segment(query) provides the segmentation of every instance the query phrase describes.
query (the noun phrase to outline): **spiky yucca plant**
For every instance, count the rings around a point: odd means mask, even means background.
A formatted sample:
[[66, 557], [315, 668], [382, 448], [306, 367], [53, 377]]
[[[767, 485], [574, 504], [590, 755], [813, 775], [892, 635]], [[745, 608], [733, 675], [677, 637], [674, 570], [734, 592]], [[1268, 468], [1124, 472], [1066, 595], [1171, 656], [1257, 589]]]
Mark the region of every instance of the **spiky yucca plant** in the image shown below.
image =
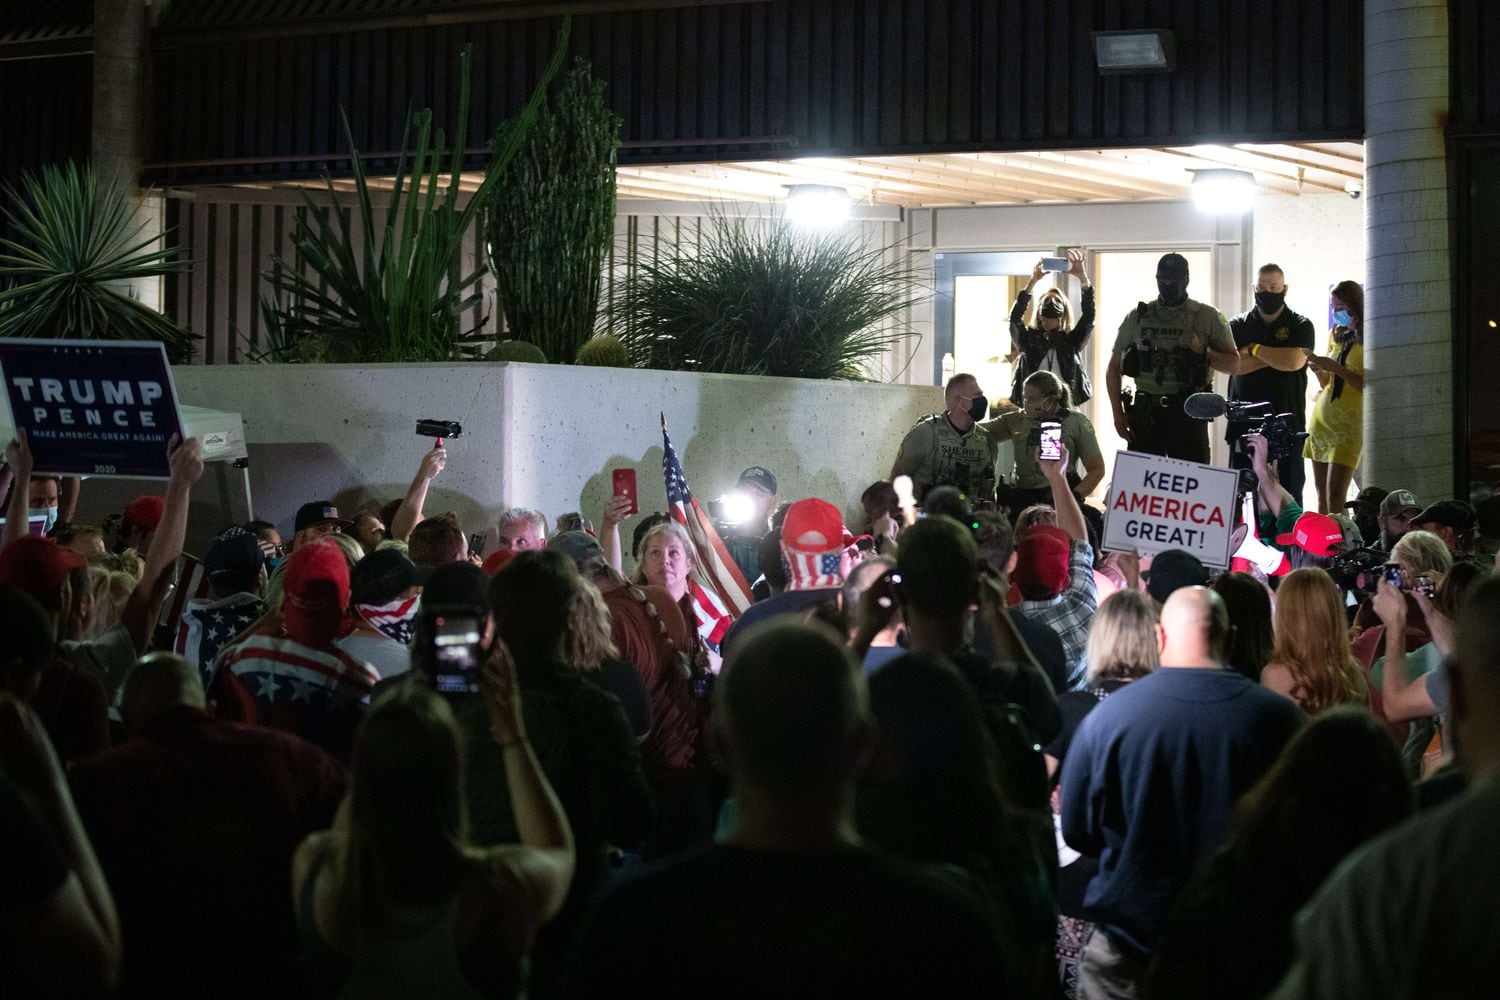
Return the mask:
[[[299, 215], [292, 238], [299, 260], [277, 259], [269, 278], [277, 297], [261, 301], [261, 312], [268, 346], [260, 356], [273, 361], [321, 360], [356, 362], [404, 362], [451, 360], [478, 355], [481, 322], [465, 329], [463, 316], [481, 301], [482, 264], [463, 274], [459, 269], [464, 239], [495, 190], [504, 172], [492, 169], [461, 208], [460, 183], [468, 129], [470, 45], [461, 55], [458, 121], [451, 149], [440, 129], [434, 133], [430, 108], [409, 116], [394, 183], [382, 224], [378, 226], [365, 166], [344, 115], [356, 190], [354, 210], [365, 233], [362, 252], [358, 250], [330, 178], [323, 205], [304, 193], [306, 210]], [[566, 54], [570, 23], [565, 19], [551, 59], [507, 143], [494, 156], [502, 166], [517, 153]]]
[[641, 258], [636, 275], [617, 285], [611, 306], [614, 326], [637, 366], [657, 369], [861, 380], [870, 378], [867, 365], [903, 337], [905, 331], [893, 326], [918, 295], [919, 286], [912, 272], [890, 248], [870, 245], [851, 232], [805, 232], [780, 217], [762, 221], [713, 215], [705, 219], [698, 243], [681, 255], [654, 261]]
[[100, 180], [91, 166], [69, 163], [22, 175], [20, 192], [8, 185], [6, 213], [12, 235], [0, 243], [0, 336], [102, 340], [160, 340], [174, 363], [190, 359], [194, 336], [129, 294], [124, 284], [133, 280], [158, 277], [187, 268], [175, 249], [166, 245], [163, 235], [143, 237], [145, 222], [133, 224], [131, 200], [122, 182]]

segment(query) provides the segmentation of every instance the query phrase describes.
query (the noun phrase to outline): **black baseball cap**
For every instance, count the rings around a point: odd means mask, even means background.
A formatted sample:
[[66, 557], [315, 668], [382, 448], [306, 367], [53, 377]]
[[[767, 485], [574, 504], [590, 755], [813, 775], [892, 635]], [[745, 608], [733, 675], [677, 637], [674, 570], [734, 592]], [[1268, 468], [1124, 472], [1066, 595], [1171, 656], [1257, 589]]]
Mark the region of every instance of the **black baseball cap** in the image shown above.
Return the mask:
[[376, 550], [363, 558], [350, 570], [350, 589], [353, 600], [359, 604], [380, 605], [394, 600], [412, 587], [417, 586], [419, 577], [417, 566], [397, 548]]
[[1455, 500], [1443, 500], [1430, 505], [1410, 519], [1411, 524], [1418, 526], [1428, 523], [1434, 523], [1450, 527], [1460, 532], [1471, 532], [1476, 524], [1476, 515], [1473, 507], [1466, 502]]
[[1168, 597], [1178, 589], [1191, 586], [1206, 586], [1209, 580], [1208, 570], [1198, 558], [1183, 550], [1166, 550], [1156, 555], [1151, 562], [1150, 569], [1143, 574], [1146, 578], [1148, 594], [1159, 603], [1165, 603]]
[[489, 591], [490, 578], [478, 567], [469, 562], [455, 562], [432, 569], [425, 582], [422, 593], [423, 607], [428, 608], [468, 609], [478, 614], [488, 614], [490, 610]]
[[353, 527], [353, 522], [340, 516], [339, 509], [329, 500], [319, 500], [302, 505], [298, 510], [294, 524], [294, 533], [320, 524], [335, 523], [345, 529]]
[[738, 485], [752, 484], [764, 490], [773, 497], [778, 493], [777, 482], [774, 475], [766, 468], [759, 466], [752, 466], [742, 471], [738, 479]]
[[1385, 489], [1377, 486], [1368, 486], [1361, 490], [1353, 501], [1349, 501], [1344, 504], [1345, 509], [1364, 508], [1378, 508], [1389, 494]]
[[204, 572], [211, 579], [228, 575], [249, 575], [257, 573], [266, 562], [266, 554], [255, 535], [242, 529], [234, 528], [218, 537], [205, 552], [203, 560]]

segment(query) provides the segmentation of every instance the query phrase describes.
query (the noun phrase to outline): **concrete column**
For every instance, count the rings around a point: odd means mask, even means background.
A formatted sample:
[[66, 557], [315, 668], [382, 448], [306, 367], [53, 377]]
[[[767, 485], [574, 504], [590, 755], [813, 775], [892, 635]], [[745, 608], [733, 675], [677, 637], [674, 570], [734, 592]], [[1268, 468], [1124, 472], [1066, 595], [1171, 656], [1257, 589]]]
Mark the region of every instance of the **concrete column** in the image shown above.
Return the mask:
[[1449, 103], [1449, 33], [1447, 0], [1365, 0], [1366, 244], [1365, 362], [1370, 372], [1365, 389], [1365, 441], [1361, 483], [1413, 490], [1424, 503], [1453, 495], [1454, 445], [1452, 430], [1453, 387], [1447, 166], [1444, 133]]
[[[164, 226], [164, 204], [161, 198], [140, 190], [140, 176], [147, 152], [146, 116], [148, 93], [146, 84], [152, 8], [148, 0], [95, 0], [91, 159], [101, 184], [113, 179], [124, 185], [133, 203], [133, 228], [140, 227], [140, 239], [162, 234]], [[159, 278], [146, 278], [128, 282], [128, 293], [154, 309], [162, 309], [164, 282]]]

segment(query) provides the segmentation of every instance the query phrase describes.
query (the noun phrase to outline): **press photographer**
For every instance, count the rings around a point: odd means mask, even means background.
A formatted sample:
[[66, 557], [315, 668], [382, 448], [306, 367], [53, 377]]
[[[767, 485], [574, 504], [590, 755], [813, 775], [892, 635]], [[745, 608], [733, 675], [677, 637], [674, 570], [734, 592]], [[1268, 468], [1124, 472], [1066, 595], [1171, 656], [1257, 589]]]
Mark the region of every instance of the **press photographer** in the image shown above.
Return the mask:
[[769, 528], [770, 513], [775, 509], [778, 487], [774, 474], [762, 466], [751, 466], [740, 473], [734, 490], [707, 503], [708, 513], [733, 559], [747, 581], [755, 581], [760, 575], [757, 559], [760, 544]]

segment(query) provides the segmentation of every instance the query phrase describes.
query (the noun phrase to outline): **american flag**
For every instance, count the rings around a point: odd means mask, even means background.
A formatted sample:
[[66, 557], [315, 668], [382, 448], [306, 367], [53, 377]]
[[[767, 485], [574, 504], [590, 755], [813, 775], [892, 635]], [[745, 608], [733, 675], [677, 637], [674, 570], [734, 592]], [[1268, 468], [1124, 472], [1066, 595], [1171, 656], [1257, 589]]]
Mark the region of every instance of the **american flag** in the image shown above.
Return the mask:
[[214, 661], [222, 647], [260, 618], [265, 609], [264, 601], [252, 594], [240, 593], [216, 602], [190, 601], [181, 618], [173, 650], [199, 666], [205, 690], [212, 681], [212, 670]]
[[382, 605], [357, 604], [356, 609], [365, 621], [388, 637], [405, 645], [410, 645], [415, 619], [419, 610], [420, 596], [414, 595], [407, 598], [399, 598]]
[[795, 587], [788, 588], [798, 590], [835, 587], [843, 587], [842, 566], [842, 550], [818, 553], [808, 553], [787, 549], [784, 553], [787, 564], [789, 580], [795, 582]]
[[693, 543], [693, 565], [688, 591], [695, 614], [697, 631], [704, 641], [717, 648], [734, 622], [753, 602], [749, 585], [728, 552], [710, 520], [699, 507], [688, 486], [681, 464], [669, 438], [663, 413], [662, 428], [664, 444], [663, 470], [670, 517], [685, 528]]
[[267, 726], [298, 734], [347, 762], [356, 728], [379, 677], [374, 667], [338, 649], [317, 650], [286, 638], [256, 635], [225, 651], [220, 658], [211, 693], [220, 717]]

